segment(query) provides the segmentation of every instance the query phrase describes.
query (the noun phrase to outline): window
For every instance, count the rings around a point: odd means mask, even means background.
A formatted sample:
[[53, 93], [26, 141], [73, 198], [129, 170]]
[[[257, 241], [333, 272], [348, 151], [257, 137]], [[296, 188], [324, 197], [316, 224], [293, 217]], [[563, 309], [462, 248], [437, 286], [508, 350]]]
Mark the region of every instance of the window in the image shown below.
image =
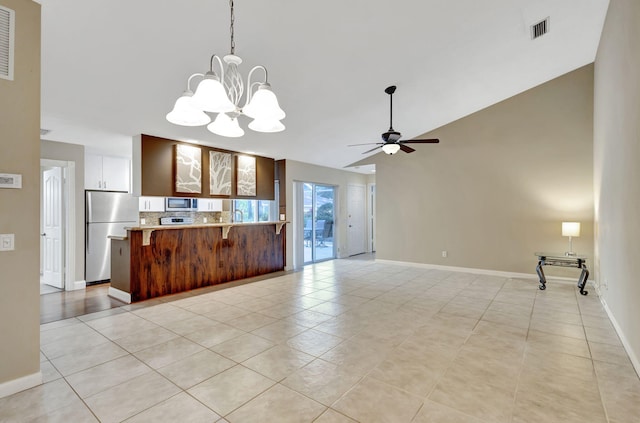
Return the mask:
[[[232, 200], [232, 213], [237, 219], [236, 210], [243, 212], [242, 213], [242, 222], [253, 222], [274, 221], [278, 221], [279, 187], [279, 181], [275, 180], [275, 200]], [[235, 218], [234, 221], [238, 221]]]
[[[242, 222], [251, 222], [274, 221], [278, 220], [277, 217], [276, 201], [262, 200], [233, 200], [233, 213], [235, 214], [237, 210], [242, 212]], [[236, 213], [236, 218], [238, 217]]]

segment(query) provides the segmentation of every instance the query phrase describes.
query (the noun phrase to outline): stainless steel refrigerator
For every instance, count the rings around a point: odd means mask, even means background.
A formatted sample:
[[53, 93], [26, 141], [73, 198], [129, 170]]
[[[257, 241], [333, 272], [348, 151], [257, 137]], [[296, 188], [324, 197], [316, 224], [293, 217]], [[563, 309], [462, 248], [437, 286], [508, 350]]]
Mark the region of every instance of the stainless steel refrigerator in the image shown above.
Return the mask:
[[126, 236], [125, 227], [137, 226], [139, 217], [138, 210], [139, 204], [137, 198], [127, 193], [95, 191], [86, 191], [85, 213], [86, 223], [85, 234], [86, 238], [85, 247], [85, 279], [88, 284], [98, 282], [110, 280], [110, 242], [109, 235]]

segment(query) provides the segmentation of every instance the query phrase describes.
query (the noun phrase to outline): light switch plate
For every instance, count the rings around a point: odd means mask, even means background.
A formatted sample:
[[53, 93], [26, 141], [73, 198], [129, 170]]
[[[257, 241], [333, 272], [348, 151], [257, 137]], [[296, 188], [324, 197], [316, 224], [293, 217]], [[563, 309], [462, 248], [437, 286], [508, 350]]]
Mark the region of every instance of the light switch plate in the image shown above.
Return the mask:
[[13, 234], [0, 234], [0, 251], [11, 251], [15, 249], [14, 247], [15, 241], [15, 235]]

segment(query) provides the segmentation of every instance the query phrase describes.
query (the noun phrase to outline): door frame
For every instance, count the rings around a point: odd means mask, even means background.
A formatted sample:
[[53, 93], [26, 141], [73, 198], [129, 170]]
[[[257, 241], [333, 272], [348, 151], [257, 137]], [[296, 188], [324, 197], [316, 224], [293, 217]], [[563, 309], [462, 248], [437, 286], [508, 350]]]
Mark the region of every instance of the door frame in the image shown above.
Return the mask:
[[[63, 256], [63, 280], [64, 288], [66, 291], [77, 289], [75, 282], [76, 250], [76, 216], [75, 179], [76, 167], [74, 161], [67, 161], [47, 159], [40, 159], [40, 184], [42, 193], [42, 167], [61, 167], [63, 177], [62, 198], [63, 217], [62, 221], [63, 225], [63, 237], [64, 241]], [[39, 201], [40, 215], [41, 217], [43, 212], [42, 194]]]
[[[368, 212], [368, 207], [367, 202], [368, 198], [367, 191], [367, 185], [363, 184], [357, 184], [348, 184], [347, 189], [347, 223], [349, 226], [347, 229], [347, 255], [351, 256], [367, 252], [368, 251], [369, 243], [367, 232], [368, 224], [367, 220]], [[362, 226], [363, 236], [362, 243], [358, 248], [359, 252], [354, 252], [354, 240], [349, 229], [352, 223], [351, 219], [357, 219]], [[354, 197], [354, 192], [352, 191], [356, 188], [362, 191], [362, 196], [360, 199], [363, 205], [360, 216], [353, 216], [354, 212], [351, 208], [352, 207], [351, 202]]]
[[40, 283], [52, 286], [59, 289], [64, 289], [65, 285], [64, 276], [64, 251], [66, 242], [65, 237], [65, 217], [63, 188], [64, 184], [64, 169], [59, 166], [41, 166], [41, 184], [40, 241]]
[[[330, 183], [303, 181], [293, 180], [293, 207], [294, 211], [293, 216], [293, 265], [294, 269], [299, 269], [306, 265], [339, 258], [340, 244], [338, 233], [340, 227], [339, 220], [339, 200], [340, 186]], [[311, 184], [315, 187], [317, 185], [328, 187], [332, 187], [334, 192], [333, 209], [334, 218], [333, 225], [333, 257], [305, 264], [304, 251], [304, 184]]]
[[376, 226], [376, 183], [367, 183], [367, 212], [368, 232], [367, 237], [368, 239], [367, 252], [376, 252], [376, 246], [375, 244], [377, 231], [375, 230]]
[[298, 269], [304, 267], [304, 199], [303, 186], [304, 182], [298, 181], [294, 181], [293, 198], [293, 206], [294, 210], [293, 217], [293, 268]]

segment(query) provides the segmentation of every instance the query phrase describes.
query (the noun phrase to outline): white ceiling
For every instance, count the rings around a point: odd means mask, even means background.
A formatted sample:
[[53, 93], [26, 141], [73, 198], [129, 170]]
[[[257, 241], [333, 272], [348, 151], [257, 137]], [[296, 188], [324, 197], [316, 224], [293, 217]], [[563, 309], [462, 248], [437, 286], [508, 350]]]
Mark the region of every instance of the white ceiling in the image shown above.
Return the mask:
[[[383, 89], [392, 84], [399, 86], [394, 97], [394, 128], [403, 133], [403, 139], [413, 138], [594, 61], [609, 0], [327, 0], [320, 2], [297, 0], [235, 0], [235, 52], [245, 60], [240, 69], [245, 77], [253, 65], [261, 64], [268, 68], [271, 85], [287, 115], [283, 122], [288, 129], [278, 134], [255, 133], [247, 128], [248, 119], [240, 118], [247, 135], [239, 139], [224, 138], [208, 132], [205, 127], [186, 128], [170, 124], [164, 118], [186, 86], [189, 74], [207, 71], [210, 56], [215, 53], [222, 56], [229, 53], [229, 5], [227, 0], [42, 0], [42, 128], [52, 130], [43, 139], [82, 144], [104, 153], [130, 155], [131, 136], [141, 133], [182, 140], [190, 140], [234, 151], [248, 151], [277, 159], [285, 158], [339, 168], [360, 160], [367, 147], [346, 147], [351, 143], [376, 142], [388, 127], [388, 98]], [[550, 16], [550, 33], [532, 42], [530, 25]], [[416, 154], [428, 154], [428, 149], [437, 146], [418, 146]]]

